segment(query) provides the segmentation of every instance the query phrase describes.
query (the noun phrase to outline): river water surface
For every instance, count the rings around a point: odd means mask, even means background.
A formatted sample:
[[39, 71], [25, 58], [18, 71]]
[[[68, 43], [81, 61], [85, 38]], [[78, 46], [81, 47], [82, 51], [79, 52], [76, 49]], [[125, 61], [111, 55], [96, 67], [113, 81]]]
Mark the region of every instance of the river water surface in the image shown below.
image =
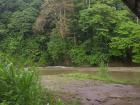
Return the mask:
[[[132, 81], [136, 81], [140, 83], [140, 67], [110, 67], [109, 69], [109, 73], [111, 77], [117, 80], [121, 80], [130, 81], [130, 82]], [[99, 68], [93, 67], [94, 68], [90, 67], [88, 68], [76, 67], [43, 67], [39, 68], [41, 76], [42, 75], [55, 75], [62, 74], [75, 73], [79, 72], [80, 73], [88, 73], [92, 74], [92, 73], [94, 74], [98, 72]]]

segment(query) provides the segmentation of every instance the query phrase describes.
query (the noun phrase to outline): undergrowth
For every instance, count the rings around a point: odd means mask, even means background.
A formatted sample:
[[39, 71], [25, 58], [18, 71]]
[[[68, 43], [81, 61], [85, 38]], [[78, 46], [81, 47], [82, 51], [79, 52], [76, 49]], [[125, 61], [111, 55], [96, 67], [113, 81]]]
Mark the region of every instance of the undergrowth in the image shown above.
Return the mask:
[[37, 73], [32, 69], [30, 68], [26, 68], [14, 66], [9, 60], [2, 57], [0, 57], [0, 85], [1, 83], [0, 90], [0, 101], [1, 105], [43, 105], [42, 96], [42, 90]]
[[49, 91], [45, 89], [41, 86], [40, 80], [38, 74], [34, 68], [28, 67], [24, 67], [20, 65], [16, 65], [13, 63], [8, 59], [2, 56], [0, 56], [0, 105], [78, 105], [72, 102], [67, 102], [63, 101], [58, 97], [57, 97], [52, 93]]

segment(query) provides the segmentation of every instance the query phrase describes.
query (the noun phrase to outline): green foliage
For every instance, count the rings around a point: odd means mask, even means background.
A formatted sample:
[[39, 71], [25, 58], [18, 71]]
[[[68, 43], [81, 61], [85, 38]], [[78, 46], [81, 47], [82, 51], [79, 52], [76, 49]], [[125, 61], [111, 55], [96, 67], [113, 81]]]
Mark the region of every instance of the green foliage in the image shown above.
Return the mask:
[[79, 46], [79, 47], [72, 48], [69, 53], [69, 55], [71, 59], [72, 62], [77, 65], [81, 65], [85, 63], [87, 58], [87, 57], [82, 47], [83, 46]]
[[103, 62], [101, 62], [99, 66], [99, 76], [104, 79], [110, 79], [110, 77], [108, 71], [108, 66]]
[[37, 14], [37, 10], [31, 7], [30, 7], [28, 8], [27, 8], [22, 11], [18, 11], [13, 13], [10, 19], [10, 24], [8, 24], [9, 31], [10, 30], [16, 32], [25, 33], [30, 32], [32, 29], [32, 25], [36, 18]]
[[[11, 35], [3, 41], [2, 41], [2, 44], [0, 45], [2, 50], [3, 49], [4, 52], [8, 52], [10, 54], [16, 53], [20, 48], [21, 46], [20, 44], [22, 39], [22, 36], [20, 36], [20, 34], [17, 34], [17, 35], [15, 33], [12, 34], [11, 32]], [[14, 35], [13, 34], [14, 34]], [[14, 37], [13, 37], [14, 36]]]
[[120, 55], [127, 58], [128, 60], [138, 63], [140, 62], [139, 60], [139, 56], [140, 52], [139, 51], [140, 45], [139, 41], [140, 43], [140, 25], [130, 21], [126, 23], [123, 22], [120, 24], [119, 25], [115, 31], [116, 35], [116, 36], [112, 38], [112, 42], [110, 43], [110, 47], [113, 49], [119, 50], [115, 52], [118, 52], [118, 54], [116, 53], [115, 55]]
[[[61, 0], [54, 3], [52, 2], [48, 3], [47, 0], [43, 1], [44, 0], [0, 0], [0, 51], [19, 59], [23, 57], [29, 59], [38, 65], [66, 65], [64, 64], [71, 65], [81, 65], [85, 64], [92, 65], [98, 65], [101, 61], [108, 62], [111, 60], [113, 61], [115, 58], [119, 60], [123, 60], [130, 63], [140, 63], [140, 30], [140, 26], [139, 21], [123, 4], [121, 0], [90, 0], [90, 3], [86, 2], [88, 0], [74, 0], [61, 2]], [[41, 30], [37, 28], [39, 27], [43, 28], [43, 31], [36, 31], [35, 29]]]
[[36, 73], [32, 70], [28, 68], [18, 68], [13, 65], [9, 60], [5, 59], [2, 57], [0, 57], [0, 85], [1, 83], [0, 90], [0, 103], [3, 105], [42, 105], [42, 91], [40, 83], [38, 79], [38, 77]]
[[60, 62], [66, 54], [65, 49], [66, 51], [66, 44], [64, 40], [60, 37], [59, 33], [55, 30], [51, 33], [51, 35], [50, 40], [48, 44], [48, 51], [51, 56], [54, 63], [56, 64]]
[[108, 62], [109, 57], [108, 56], [108, 55], [102, 53], [98, 53], [94, 54], [93, 52], [93, 54], [88, 56], [88, 61], [90, 65], [98, 65], [103, 61], [104, 62]]
[[88, 46], [86, 47], [90, 47], [89, 46], [91, 47], [87, 49], [91, 49], [91, 52], [96, 53], [94, 54], [101, 52], [99, 53], [104, 53], [104, 54], [108, 53], [108, 43], [109, 43], [111, 38], [112, 32], [113, 29], [111, 29], [115, 26], [116, 22], [116, 18], [115, 16], [116, 12], [115, 8], [109, 6], [105, 4], [98, 3], [93, 5], [92, 6], [92, 7], [81, 11], [80, 14], [80, 21], [79, 19], [80, 26], [82, 30], [82, 31], [87, 35], [83, 37], [86, 38], [86, 36], [89, 41], [88, 42]]
[[2, 103], [0, 103], [0, 105], [8, 105], [4, 102]]
[[81, 44], [81, 46], [78, 46], [73, 48], [69, 51], [69, 55], [71, 59], [72, 63], [76, 64], [77, 65], [84, 65], [85, 64], [96, 65], [100, 64], [101, 61], [103, 61], [107, 62], [108, 58], [108, 56], [104, 54], [99, 52], [97, 53], [98, 52], [94, 53], [95, 52], [88, 54], [90, 52], [86, 52], [85, 48], [84, 50], [85, 46], [84, 48]]

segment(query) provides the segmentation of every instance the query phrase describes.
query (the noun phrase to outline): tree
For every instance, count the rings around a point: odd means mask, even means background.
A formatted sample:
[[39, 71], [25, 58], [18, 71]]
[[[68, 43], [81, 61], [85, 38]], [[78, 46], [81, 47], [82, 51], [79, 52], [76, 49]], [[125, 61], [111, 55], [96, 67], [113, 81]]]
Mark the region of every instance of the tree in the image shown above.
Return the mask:
[[3, 52], [11, 55], [15, 54], [16, 58], [20, 56], [25, 58], [26, 57], [31, 58], [34, 62], [51, 65], [62, 64], [66, 62], [78, 65], [88, 64], [93, 65], [99, 64], [100, 62], [104, 61], [104, 63], [108, 62], [111, 58], [112, 62], [114, 59], [124, 60], [127, 62], [135, 62], [139, 64], [140, 60], [139, 27], [139, 21], [126, 7], [121, 0], [44, 0], [0, 0], [0, 48], [2, 53]]
[[10, 19], [10, 23], [8, 25], [9, 30], [13, 32], [19, 32], [23, 34], [29, 34], [27, 33], [32, 32], [32, 25], [34, 22], [36, 18], [37, 14], [38, 11], [35, 9], [31, 7], [28, 8], [22, 11], [18, 11], [13, 13]]
[[54, 64], [56, 64], [56, 65], [61, 63], [65, 58], [66, 54], [66, 43], [65, 42], [61, 37], [57, 30], [54, 29], [52, 33], [51, 34], [50, 40], [48, 44], [48, 51], [51, 56], [53, 60]]
[[[114, 56], [122, 56], [122, 58], [123, 58], [128, 62], [132, 62], [132, 61], [136, 63], [140, 63], [140, 36], [139, 37], [140, 31], [140, 25], [135, 23], [131, 21], [127, 21], [129, 22], [123, 22], [120, 24], [119, 25], [115, 31], [116, 35], [116, 36], [112, 38], [112, 43], [111, 41], [110, 45], [112, 49], [113, 50], [115, 51]], [[114, 50], [115, 49], [117, 50]]]
[[80, 19], [79, 21], [82, 33], [84, 34], [82, 35], [80, 40], [83, 40], [85, 44], [86, 48], [86, 51], [90, 54], [95, 54], [99, 52], [104, 54], [108, 54], [108, 50], [109, 48], [108, 43], [110, 42], [113, 31], [114, 26], [115, 28], [116, 22], [116, 9], [105, 4], [98, 3], [93, 5], [91, 6], [93, 7], [80, 11]]

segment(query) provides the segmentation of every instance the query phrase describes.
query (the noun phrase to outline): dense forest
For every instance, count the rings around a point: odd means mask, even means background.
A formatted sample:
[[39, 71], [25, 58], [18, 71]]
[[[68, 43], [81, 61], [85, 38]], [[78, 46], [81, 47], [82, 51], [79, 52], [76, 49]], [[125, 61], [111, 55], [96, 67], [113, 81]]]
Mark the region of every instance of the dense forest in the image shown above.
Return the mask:
[[[134, 66], [140, 66], [140, 21], [136, 12], [140, 5], [135, 5], [135, 10], [129, 10], [124, 3], [120, 0], [0, 0], [0, 105], [114, 105], [126, 105], [131, 104], [140, 105], [140, 67], [131, 67]], [[138, 0], [126, 0], [126, 2], [134, 3], [139, 3]], [[74, 66], [72, 67], [62, 67], [64, 66]], [[119, 66], [117, 67], [109, 67], [111, 66]], [[130, 66], [128, 67], [120, 67], [122, 66]], [[135, 13], [134, 15], [131, 11]]]
[[129, 63], [140, 63], [140, 23], [138, 18], [125, 6], [121, 0], [43, 0], [0, 0], [0, 52], [19, 60], [24, 58], [26, 61], [30, 60], [37, 64], [42, 66], [45, 65], [97, 65], [101, 62], [105, 62], [108, 63], [114, 61], [121, 61]]

